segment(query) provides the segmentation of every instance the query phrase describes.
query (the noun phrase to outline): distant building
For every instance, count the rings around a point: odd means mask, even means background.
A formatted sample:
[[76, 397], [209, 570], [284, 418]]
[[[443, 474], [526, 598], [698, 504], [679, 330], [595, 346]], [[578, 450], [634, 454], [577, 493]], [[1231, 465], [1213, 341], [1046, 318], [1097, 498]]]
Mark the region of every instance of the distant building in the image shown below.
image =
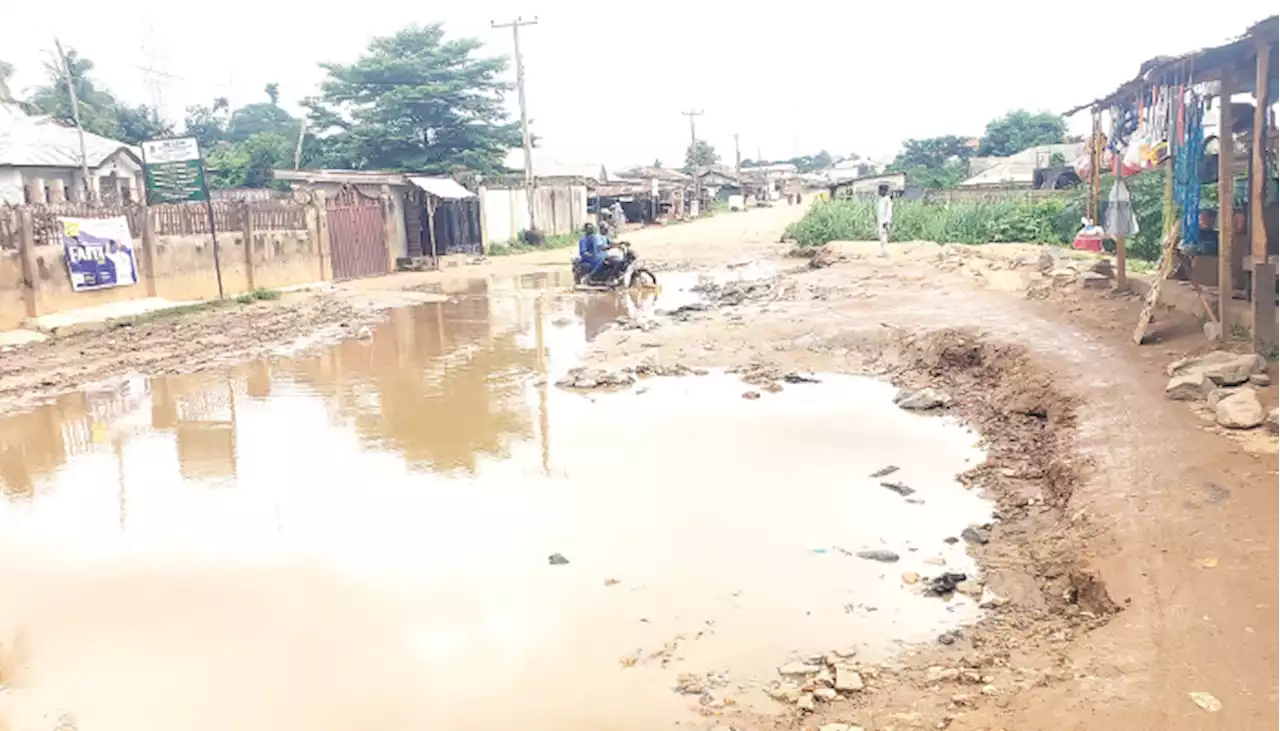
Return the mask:
[[86, 182], [82, 171], [79, 136], [76, 130], [46, 116], [29, 115], [15, 102], [0, 102], [0, 203], [12, 204], [86, 201], [90, 185], [103, 203], [141, 202], [144, 190], [140, 149], [125, 143], [84, 132], [84, 147], [90, 180]]
[[[604, 164], [568, 162], [555, 157], [542, 148], [533, 148], [532, 153], [532, 170], [535, 180], [579, 180], [598, 183], [609, 182], [609, 176]], [[509, 151], [504, 158], [503, 167], [513, 175], [523, 175], [525, 164], [524, 151], [521, 147]]]
[[[973, 157], [969, 163], [969, 178], [959, 184], [963, 187], [981, 186], [994, 187], [1033, 187], [1036, 182], [1036, 170], [1053, 167], [1061, 164], [1070, 165], [1085, 151], [1085, 143], [1052, 144], [1035, 146], [1007, 157]], [[1056, 162], [1059, 156], [1063, 163]]]

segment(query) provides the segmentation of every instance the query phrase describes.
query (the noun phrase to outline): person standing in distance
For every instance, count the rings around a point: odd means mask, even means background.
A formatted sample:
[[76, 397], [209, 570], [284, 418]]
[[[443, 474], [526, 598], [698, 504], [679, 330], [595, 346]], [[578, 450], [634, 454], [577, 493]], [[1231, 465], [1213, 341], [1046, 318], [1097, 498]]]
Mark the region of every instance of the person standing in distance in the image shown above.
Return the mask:
[[881, 257], [888, 257], [887, 245], [890, 239], [893, 214], [893, 203], [890, 193], [889, 185], [883, 183], [878, 186], [877, 217], [877, 226]]

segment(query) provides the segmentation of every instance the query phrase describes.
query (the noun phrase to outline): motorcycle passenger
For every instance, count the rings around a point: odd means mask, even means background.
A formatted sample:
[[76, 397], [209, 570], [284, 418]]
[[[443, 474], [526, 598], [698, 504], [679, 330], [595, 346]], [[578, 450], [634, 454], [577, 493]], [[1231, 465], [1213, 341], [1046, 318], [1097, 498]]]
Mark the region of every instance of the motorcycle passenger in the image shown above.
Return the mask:
[[593, 279], [606, 263], [605, 251], [608, 247], [608, 239], [597, 232], [595, 226], [592, 222], [588, 222], [584, 225], [583, 234], [579, 241], [579, 258], [583, 263], [592, 266], [583, 282]]

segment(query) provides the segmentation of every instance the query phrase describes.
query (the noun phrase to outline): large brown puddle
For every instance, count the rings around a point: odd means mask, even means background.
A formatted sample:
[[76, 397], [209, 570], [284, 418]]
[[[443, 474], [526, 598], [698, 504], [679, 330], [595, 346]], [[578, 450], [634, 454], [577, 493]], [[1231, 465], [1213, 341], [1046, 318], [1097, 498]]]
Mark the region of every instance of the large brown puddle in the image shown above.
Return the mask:
[[[892, 387], [861, 378], [830, 376], [749, 402], [737, 377], [724, 374], [646, 380], [643, 388], [585, 397], [548, 386], [614, 318], [654, 305], [625, 297], [569, 295], [558, 278], [531, 277], [454, 286], [454, 301], [395, 310], [369, 341], [346, 341], [318, 355], [249, 363], [220, 373], [135, 379], [0, 421], [0, 682], [0, 728], [52, 729], [63, 714], [81, 730], [520, 728], [532, 731], [689, 727], [698, 701], [672, 693], [677, 673], [729, 670], [737, 702], [768, 708], [753, 683], [774, 678], [773, 666], [795, 655], [857, 645], [863, 657], [884, 657], [902, 643], [924, 641], [977, 616], [970, 601], [928, 599], [899, 579], [902, 572], [937, 573], [936, 557], [958, 570], [973, 570], [962, 546], [942, 540], [990, 517], [990, 506], [955, 483], [955, 475], [980, 458], [973, 434], [944, 419], [916, 416], [891, 406]], [[892, 477], [918, 490], [909, 502], [868, 475], [889, 464], [902, 467]], [[879, 564], [849, 554], [882, 547], [901, 554], [899, 563]]]

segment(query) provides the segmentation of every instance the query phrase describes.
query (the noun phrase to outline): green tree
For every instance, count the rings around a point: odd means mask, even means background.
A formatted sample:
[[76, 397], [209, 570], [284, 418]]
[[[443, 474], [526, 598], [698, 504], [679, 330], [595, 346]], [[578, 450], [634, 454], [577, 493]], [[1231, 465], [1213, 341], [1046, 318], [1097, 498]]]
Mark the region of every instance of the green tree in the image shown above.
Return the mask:
[[249, 187], [254, 188], [274, 186], [273, 169], [292, 166], [293, 144], [288, 138], [268, 132], [255, 134], [246, 140], [235, 143], [223, 143], [214, 147], [206, 156], [211, 188]]
[[265, 89], [269, 101], [250, 104], [242, 107], [232, 112], [226, 128], [225, 139], [234, 142], [242, 142], [255, 135], [269, 133], [296, 139], [301, 122], [277, 105], [279, 91], [277, 83], [269, 83]]
[[662, 166], [662, 162], [659, 158], [655, 158], [653, 162], [652, 167], [657, 168], [661, 168]]
[[886, 170], [893, 172], [906, 172], [909, 186], [926, 188], [942, 188], [955, 186], [967, 177], [967, 159], [972, 156], [972, 150], [968, 145], [968, 138], [955, 135], [945, 135], [933, 138], [905, 140], [901, 151]]
[[341, 159], [343, 167], [447, 173], [459, 168], [485, 173], [500, 171], [506, 152], [520, 144], [519, 126], [507, 121], [502, 99], [509, 86], [499, 78], [506, 68], [506, 58], [482, 58], [475, 55], [481, 44], [476, 39], [446, 39], [441, 24], [408, 27], [392, 36], [375, 38], [355, 64], [321, 64], [328, 75], [318, 97], [303, 101], [309, 112], [311, 125], [331, 162]]
[[704, 140], [696, 140], [690, 144], [686, 150], [685, 169], [690, 172], [696, 167], [705, 167], [717, 164], [720, 158], [714, 147]]
[[157, 111], [145, 105], [133, 107], [120, 102], [108, 91], [99, 87], [89, 74], [94, 67], [91, 60], [79, 56], [73, 48], [66, 51], [66, 70], [58, 61], [46, 63], [47, 83], [35, 89], [29, 102], [35, 110], [68, 124], [74, 122], [68, 91], [67, 76], [68, 71], [76, 92], [81, 124], [86, 131], [109, 138], [135, 144], [145, 140], [168, 135], [172, 132], [170, 125], [158, 116]]
[[989, 122], [979, 144], [979, 154], [986, 156], [1009, 156], [1031, 147], [1039, 145], [1062, 143], [1066, 130], [1065, 122], [1060, 116], [1045, 112], [1033, 114], [1024, 110], [1016, 110], [1003, 117]]
[[227, 122], [229, 117], [228, 106], [228, 100], [224, 97], [217, 97], [210, 106], [198, 105], [187, 108], [184, 123], [185, 134], [195, 137], [199, 143], [201, 149], [205, 151], [211, 150], [215, 145], [225, 139]]

